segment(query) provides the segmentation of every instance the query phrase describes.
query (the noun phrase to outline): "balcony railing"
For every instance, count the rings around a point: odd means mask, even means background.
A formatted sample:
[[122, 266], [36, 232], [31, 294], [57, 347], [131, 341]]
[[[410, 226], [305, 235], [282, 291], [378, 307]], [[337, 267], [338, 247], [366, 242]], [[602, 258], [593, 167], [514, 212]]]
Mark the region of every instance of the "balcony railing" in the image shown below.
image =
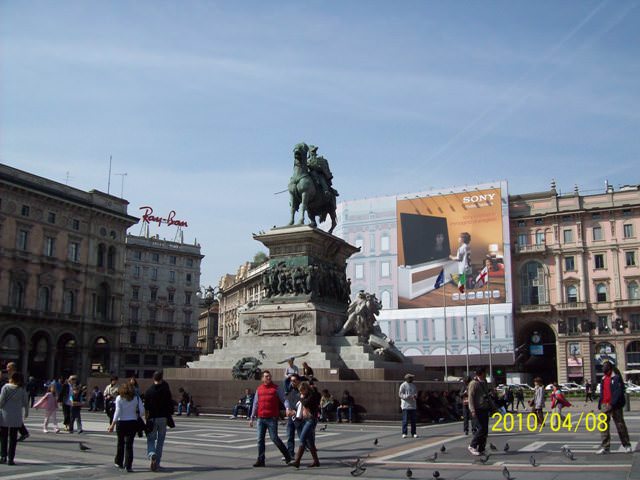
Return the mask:
[[531, 313], [550, 312], [552, 308], [550, 304], [540, 304], [536, 305], [520, 305], [518, 308], [519, 313]]
[[615, 301], [615, 304], [616, 308], [621, 308], [636, 307], [640, 306], [640, 299], [627, 299], [625, 300], [619, 300]]
[[557, 311], [567, 311], [586, 310], [587, 306], [586, 302], [571, 302], [569, 303], [561, 303], [556, 305], [555, 307]]
[[521, 254], [534, 253], [541, 253], [545, 252], [547, 247], [546, 244], [536, 244], [530, 245], [516, 245], [515, 249], [517, 253]]

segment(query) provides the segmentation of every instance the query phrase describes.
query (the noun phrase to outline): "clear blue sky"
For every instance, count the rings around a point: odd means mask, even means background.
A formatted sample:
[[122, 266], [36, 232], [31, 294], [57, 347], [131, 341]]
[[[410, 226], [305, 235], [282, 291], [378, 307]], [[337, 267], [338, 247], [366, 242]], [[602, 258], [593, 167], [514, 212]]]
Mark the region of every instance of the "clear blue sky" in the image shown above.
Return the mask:
[[[54, 179], [81, 188], [106, 190], [109, 154], [113, 156], [113, 173], [127, 173], [123, 191], [135, 216], [139, 206], [150, 204], [162, 215], [172, 208], [189, 223], [185, 240], [198, 239], [205, 255], [202, 284], [213, 284], [260, 249], [250, 233], [288, 222], [288, 195], [273, 193], [285, 189], [292, 169], [292, 146], [301, 140], [318, 145], [330, 162], [342, 200], [507, 179], [512, 193], [546, 190], [554, 177], [562, 191], [603, 189], [605, 178], [614, 186], [640, 182], [640, 3], [636, 1], [370, 1], [108, 1], [6, 1], [0, 2], [0, 162]], [[120, 195], [120, 176], [113, 176], [111, 192]], [[155, 231], [164, 237], [174, 238], [167, 227]]]

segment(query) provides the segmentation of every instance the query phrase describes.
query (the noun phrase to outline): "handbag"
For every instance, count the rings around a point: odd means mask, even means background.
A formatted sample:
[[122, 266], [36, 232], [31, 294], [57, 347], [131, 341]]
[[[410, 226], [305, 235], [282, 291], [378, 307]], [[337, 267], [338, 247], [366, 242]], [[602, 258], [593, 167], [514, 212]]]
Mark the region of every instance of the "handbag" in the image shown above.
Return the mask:
[[172, 415], [170, 415], [166, 417], [167, 419], [167, 425], [168, 427], [173, 429], [176, 426], [174, 421]]

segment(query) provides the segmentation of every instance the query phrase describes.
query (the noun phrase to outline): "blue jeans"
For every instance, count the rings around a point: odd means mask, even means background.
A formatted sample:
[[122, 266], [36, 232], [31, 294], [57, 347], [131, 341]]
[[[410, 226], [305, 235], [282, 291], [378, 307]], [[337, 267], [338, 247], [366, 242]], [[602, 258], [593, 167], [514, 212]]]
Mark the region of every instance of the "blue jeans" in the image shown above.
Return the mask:
[[151, 419], [153, 422], [153, 430], [147, 434], [147, 454], [150, 460], [152, 454], [156, 454], [156, 463], [159, 467], [163, 450], [163, 446], [165, 439], [167, 427], [167, 421], [166, 417], [159, 417]]
[[278, 436], [278, 420], [275, 416], [274, 418], [257, 418], [257, 430], [258, 452], [258, 461], [264, 463], [265, 459], [265, 438], [267, 430], [268, 430], [271, 441], [275, 444], [287, 461], [291, 460], [291, 457], [286, 447], [282, 441]]
[[[181, 415], [183, 410], [183, 408], [185, 408], [184, 404], [181, 401], [178, 405], [178, 415]], [[191, 403], [187, 403], [186, 406], [186, 412], [187, 416], [189, 416], [191, 411]]]
[[299, 441], [301, 446], [303, 445], [310, 450], [313, 450], [315, 447], [315, 431], [317, 423], [317, 418], [310, 418], [302, 421], [301, 426], [299, 433]]
[[337, 419], [338, 421], [342, 421], [342, 417], [345, 409], [346, 411], [347, 409], [348, 414], [347, 418], [349, 422], [352, 422], [352, 413], [353, 407], [351, 406], [347, 406], [349, 407], [338, 407], [337, 410]]
[[414, 409], [402, 409], [402, 435], [406, 435], [408, 430], [407, 428], [409, 421], [411, 428], [411, 436], [416, 434], [416, 416], [417, 411]]
[[290, 417], [288, 417], [286, 429], [287, 435], [287, 449], [291, 458], [295, 457], [295, 437], [297, 431], [299, 434], [298, 422], [296, 422]]

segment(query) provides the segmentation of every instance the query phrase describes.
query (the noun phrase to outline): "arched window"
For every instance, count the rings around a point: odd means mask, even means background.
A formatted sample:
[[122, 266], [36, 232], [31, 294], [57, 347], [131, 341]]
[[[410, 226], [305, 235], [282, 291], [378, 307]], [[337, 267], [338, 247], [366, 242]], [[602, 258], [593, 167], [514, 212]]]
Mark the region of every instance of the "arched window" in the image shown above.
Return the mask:
[[607, 300], [607, 288], [605, 284], [601, 283], [596, 286], [596, 296], [597, 302], [606, 302]]
[[631, 341], [626, 348], [626, 363], [627, 369], [638, 369], [640, 366], [640, 341]]
[[383, 309], [390, 309], [391, 307], [391, 295], [389, 291], [385, 290], [381, 293], [381, 298]]
[[536, 305], [548, 303], [548, 296], [546, 290], [546, 280], [543, 266], [540, 262], [531, 261], [524, 265], [520, 274], [521, 296], [521, 303], [524, 305]]
[[108, 284], [103, 283], [99, 285], [97, 295], [96, 313], [98, 318], [106, 321], [109, 317], [110, 290]]
[[100, 244], [98, 245], [97, 254], [97, 266], [100, 267], [104, 267], [105, 264], [106, 248], [105, 244]]
[[44, 312], [48, 312], [50, 309], [50, 292], [49, 288], [45, 286], [40, 286], [38, 294], [38, 309]]
[[633, 281], [629, 282], [627, 287], [628, 293], [628, 298], [631, 299], [638, 299], [640, 298], [640, 294], [638, 286], [638, 284], [636, 281]]
[[107, 267], [110, 269], [115, 269], [116, 252], [116, 248], [112, 246], [110, 246], [108, 250], [107, 261]]
[[578, 291], [576, 286], [574, 285], [570, 285], [566, 287], [566, 292], [567, 296], [566, 299], [567, 303], [577, 303], [578, 301]]
[[75, 297], [73, 291], [69, 290], [67, 290], [64, 294], [63, 307], [65, 315], [66, 314], [72, 314], [74, 313], [75, 305]]
[[12, 284], [10, 299], [10, 303], [12, 307], [19, 309], [24, 308], [25, 284], [21, 281], [14, 281]]

